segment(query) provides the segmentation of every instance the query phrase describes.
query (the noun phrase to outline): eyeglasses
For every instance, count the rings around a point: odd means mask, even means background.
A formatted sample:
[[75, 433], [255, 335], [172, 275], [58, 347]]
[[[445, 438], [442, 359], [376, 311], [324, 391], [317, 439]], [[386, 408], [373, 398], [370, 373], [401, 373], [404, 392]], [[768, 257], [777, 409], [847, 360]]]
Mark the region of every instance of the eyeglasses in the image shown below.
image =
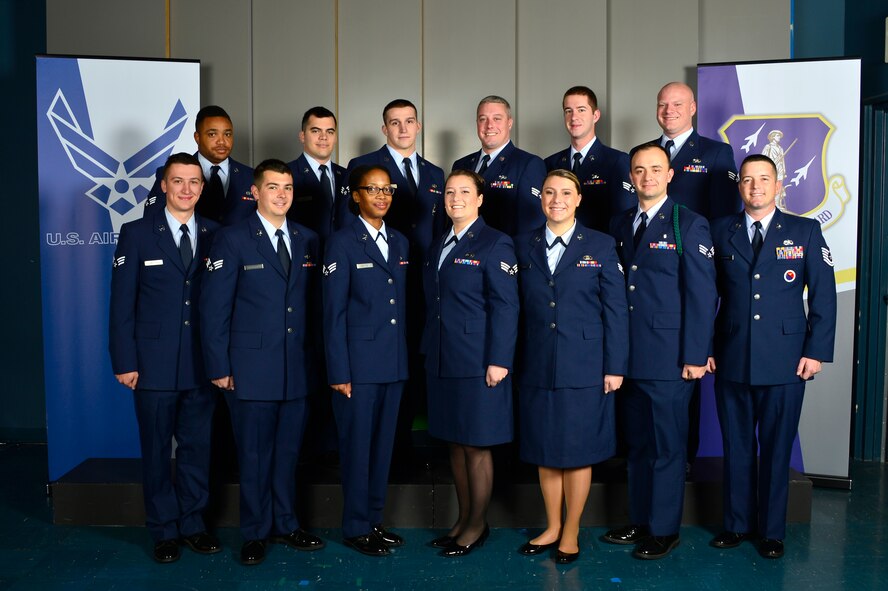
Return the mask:
[[393, 184], [381, 187], [373, 186], [362, 186], [356, 187], [361, 190], [365, 190], [370, 196], [375, 196], [381, 191], [386, 195], [390, 196], [393, 195], [397, 187], [398, 186]]

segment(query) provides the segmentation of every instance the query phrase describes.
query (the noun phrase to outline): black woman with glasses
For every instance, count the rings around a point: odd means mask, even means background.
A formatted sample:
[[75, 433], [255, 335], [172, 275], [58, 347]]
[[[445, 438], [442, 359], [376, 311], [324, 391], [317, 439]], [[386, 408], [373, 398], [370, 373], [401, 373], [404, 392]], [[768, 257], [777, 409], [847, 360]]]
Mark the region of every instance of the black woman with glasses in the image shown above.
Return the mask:
[[421, 351], [426, 355], [426, 373], [428, 385], [429, 434], [449, 443], [450, 462], [459, 506], [458, 518], [448, 534], [431, 542], [446, 557], [464, 556], [483, 544], [489, 534], [487, 514], [493, 487], [493, 467], [492, 446], [509, 442], [513, 439], [513, 417], [511, 375], [519, 312], [516, 260], [512, 240], [505, 234], [486, 225], [479, 212], [483, 197], [484, 180], [475, 172], [458, 170], [450, 174], [445, 185], [444, 205], [453, 225], [451, 231], [435, 243], [422, 271], [428, 312]]
[[390, 207], [395, 188], [385, 167], [362, 165], [352, 170], [349, 180], [353, 201], [358, 205], [359, 215], [341, 230], [331, 235], [326, 245], [323, 270], [323, 321], [327, 370], [338, 434], [344, 503], [342, 527], [345, 545], [369, 556], [386, 556], [390, 549], [404, 544], [403, 538], [383, 528], [382, 520], [398, 410], [408, 372], [406, 331], [406, 277], [409, 260], [408, 243], [404, 235], [385, 225], [384, 218]]

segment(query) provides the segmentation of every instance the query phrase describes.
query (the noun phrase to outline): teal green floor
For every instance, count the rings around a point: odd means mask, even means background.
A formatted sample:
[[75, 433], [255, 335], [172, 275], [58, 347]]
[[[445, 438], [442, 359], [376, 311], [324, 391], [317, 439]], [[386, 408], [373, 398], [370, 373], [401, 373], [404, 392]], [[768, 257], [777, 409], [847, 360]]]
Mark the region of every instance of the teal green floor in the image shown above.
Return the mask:
[[760, 558], [751, 543], [734, 550], [718, 551], [707, 546], [714, 531], [703, 527], [682, 527], [680, 548], [664, 560], [646, 562], [633, 559], [627, 549], [598, 541], [605, 528], [591, 528], [581, 531], [581, 558], [571, 566], [556, 566], [548, 557], [524, 558], [515, 549], [529, 537], [526, 530], [494, 528], [486, 545], [461, 560], [440, 558], [425, 542], [443, 532], [429, 529], [398, 529], [408, 542], [387, 558], [367, 558], [341, 546], [338, 529], [315, 531], [329, 542], [326, 550], [302, 554], [283, 546], [273, 545], [264, 564], [245, 568], [235, 560], [241, 541], [238, 531], [229, 527], [218, 532], [226, 549], [218, 555], [201, 556], [184, 549], [180, 562], [160, 566], [150, 559], [150, 541], [144, 528], [52, 526], [50, 501], [45, 494], [46, 451], [44, 446], [0, 445], [0, 591], [63, 589], [169, 590], [188, 589], [274, 589], [321, 590], [398, 589], [427, 591], [489, 589], [604, 589], [613, 591], [658, 589], [767, 590], [888, 589], [888, 473], [882, 464], [857, 462], [852, 465], [853, 491], [814, 489], [812, 523], [789, 525], [784, 559], [774, 561]]

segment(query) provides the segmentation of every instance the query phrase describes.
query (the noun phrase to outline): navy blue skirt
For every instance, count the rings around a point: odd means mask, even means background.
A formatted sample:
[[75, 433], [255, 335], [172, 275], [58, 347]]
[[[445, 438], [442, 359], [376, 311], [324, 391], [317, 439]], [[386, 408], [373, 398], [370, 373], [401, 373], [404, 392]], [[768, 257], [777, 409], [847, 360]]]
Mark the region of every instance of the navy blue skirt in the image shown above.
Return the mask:
[[514, 434], [511, 374], [494, 388], [487, 387], [484, 377], [466, 378], [440, 378], [427, 374], [428, 394], [428, 431], [431, 436], [453, 443], [483, 447], [510, 442]]
[[591, 388], [563, 389], [550, 390], [523, 386], [519, 389], [520, 443], [520, 456], [523, 461], [539, 466], [555, 468], [572, 468], [586, 466], [601, 462], [616, 454], [616, 445], [614, 403], [614, 392], [605, 396], [603, 385]]

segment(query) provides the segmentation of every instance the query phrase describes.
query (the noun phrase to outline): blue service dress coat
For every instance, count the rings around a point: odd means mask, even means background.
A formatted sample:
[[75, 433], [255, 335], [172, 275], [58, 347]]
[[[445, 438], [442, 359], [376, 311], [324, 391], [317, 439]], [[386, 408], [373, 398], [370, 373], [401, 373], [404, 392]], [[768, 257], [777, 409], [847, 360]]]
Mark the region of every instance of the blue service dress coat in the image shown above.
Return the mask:
[[323, 271], [324, 323], [327, 369], [330, 384], [359, 383], [386, 383], [406, 380], [408, 376], [406, 336], [406, 276], [410, 261], [406, 237], [386, 224], [389, 251], [388, 262], [384, 258], [361, 220], [356, 215], [347, 227], [334, 234], [328, 242], [325, 250]]
[[552, 467], [574, 467], [590, 465], [611, 457], [616, 451], [613, 395], [604, 395], [603, 375], [626, 375], [628, 363], [628, 314], [624, 279], [613, 239], [609, 236], [587, 228], [577, 222], [574, 232], [553, 274], [548, 265], [545, 226], [516, 238], [522, 314], [520, 350], [516, 364], [519, 388], [520, 450], [522, 461]]
[[513, 438], [513, 413], [510, 375], [493, 388], [486, 386], [487, 366], [494, 365], [512, 369], [517, 331], [519, 300], [517, 285], [517, 264], [512, 240], [506, 235], [488, 226], [482, 218], [477, 218], [438, 269], [444, 239], [439, 240], [423, 267], [423, 276], [427, 305], [426, 324], [421, 348], [426, 357], [428, 388], [429, 434], [440, 439], [467, 445], [487, 446], [508, 442]]
[[139, 371], [138, 388], [144, 390], [185, 390], [207, 385], [201, 350], [199, 317], [196, 311], [212, 236], [219, 226], [213, 222], [196, 216], [197, 248], [189, 269], [184, 269], [174, 235], [177, 228], [169, 228], [163, 207], [140, 219], [123, 225], [117, 244], [112, 271], [109, 346], [114, 374]]
[[387, 169], [392, 183], [398, 185], [385, 218], [386, 226], [394, 229], [405, 235], [409, 242], [411, 260], [416, 267], [422, 266], [434, 239], [442, 235], [448, 221], [443, 206], [444, 170], [416, 154], [419, 175], [416, 195], [410, 192], [408, 181], [401, 172], [398, 162], [393, 160], [386, 144], [378, 150], [352, 159], [348, 166], [348, 175], [359, 165], [380, 165]]
[[[729, 144], [701, 136], [694, 130], [671, 160], [671, 164], [674, 174], [669, 186], [669, 196], [676, 202], [685, 206], [709, 220], [739, 212], [742, 207], [737, 184], [739, 178], [732, 148]], [[662, 146], [662, 138], [657, 138], [652, 142]]]
[[332, 203], [323, 194], [319, 180], [310, 166], [304, 154], [287, 164], [293, 173], [294, 191], [293, 203], [287, 214], [288, 219], [310, 228], [318, 234], [322, 245], [332, 233], [345, 227], [354, 216], [349, 209], [351, 198], [348, 188], [348, 178], [345, 168], [333, 162], [328, 162], [328, 176], [331, 176], [335, 187], [333, 194], [334, 199]]
[[[600, 139], [596, 139], [581, 163], [578, 177], [581, 185], [582, 200], [576, 211], [577, 221], [588, 228], [605, 233], [609, 232], [609, 224], [612, 217], [635, 205], [637, 201], [629, 176], [629, 157], [626, 153], [604, 145]], [[546, 158], [545, 163], [547, 172], [558, 169], [572, 170], [572, 163], [570, 159], [570, 147]]]
[[646, 380], [680, 380], [684, 364], [704, 366], [710, 354], [717, 299], [711, 239], [707, 220], [685, 207], [678, 207], [679, 233], [675, 232], [674, 213], [676, 203], [668, 196], [653, 220], [649, 220], [638, 249], [634, 249], [633, 222], [638, 210], [633, 207], [611, 221], [611, 235], [617, 240], [617, 249], [625, 273], [629, 308], [630, 351], [628, 377]]
[[308, 310], [316, 309], [311, 297], [319, 288], [319, 246], [317, 234], [304, 226], [288, 222], [291, 245], [291, 266], [288, 277], [258, 216], [256, 212], [246, 220], [218, 232], [207, 262], [207, 275], [201, 301], [202, 333], [207, 374], [212, 379], [233, 375], [238, 399], [265, 401], [279, 401], [305, 397], [312, 381], [314, 356], [310, 346]]
[[[754, 256], [743, 213], [717, 219], [713, 224], [720, 305], [716, 326], [714, 346], [716, 365], [715, 394], [724, 447], [724, 527], [728, 532], [757, 533], [765, 538], [783, 540], [785, 532], [789, 464], [801, 412], [805, 383], [796, 373], [801, 357], [830, 362], [833, 358], [836, 315], [836, 298], [833, 260], [817, 221], [775, 211], [758, 256]], [[807, 317], [803, 299], [807, 287]]]
[[[256, 211], [256, 204], [251, 192], [251, 187], [253, 183], [253, 169], [229, 157], [229, 182], [222, 207], [218, 209], [219, 217], [214, 221], [224, 226], [228, 226], [247, 218]], [[166, 202], [166, 195], [161, 188], [161, 182], [163, 178], [164, 167], [159, 167], [156, 173], [155, 183], [146, 198], [145, 205], [146, 215], [155, 208], [164, 209]], [[209, 179], [205, 179], [204, 190], [206, 190]], [[207, 205], [205, 201], [204, 206], [198, 205], [202, 211]], [[213, 206], [211, 210], [217, 210]]]
[[[201, 351], [197, 305], [199, 300], [206, 259], [216, 224], [196, 216], [196, 247], [191, 264], [185, 269], [174, 236], [176, 229], [169, 227], [164, 209], [160, 208], [139, 220], [128, 223], [122, 227], [114, 257], [111, 284], [109, 340], [112, 367], [115, 374], [140, 372], [134, 396], [142, 456], [143, 486], [147, 527], [154, 541], [174, 539], [206, 530], [202, 515], [208, 504], [211, 421], [216, 398], [208, 387]], [[173, 436], [178, 442], [175, 485], [171, 479], [170, 460]]]
[[[483, 175], [486, 184], [481, 212], [489, 226], [512, 236], [535, 229], [546, 221], [541, 211], [540, 198], [542, 185], [546, 175], [546, 166], [541, 158], [518, 148], [510, 141], [502, 150], [494, 161], [490, 162]], [[461, 158], [454, 162], [452, 170], [476, 170], [481, 157], [481, 150]]]
[[[796, 372], [800, 357], [806, 357], [822, 361], [833, 361], [836, 314], [836, 297], [833, 261], [817, 221], [789, 214], [776, 210], [765, 237], [759, 256], [754, 260], [743, 212], [713, 221], [712, 230], [721, 302], [716, 323], [714, 346], [718, 378], [756, 386], [795, 383], [801, 381]], [[803, 294], [807, 286], [808, 313], [806, 317]]]

